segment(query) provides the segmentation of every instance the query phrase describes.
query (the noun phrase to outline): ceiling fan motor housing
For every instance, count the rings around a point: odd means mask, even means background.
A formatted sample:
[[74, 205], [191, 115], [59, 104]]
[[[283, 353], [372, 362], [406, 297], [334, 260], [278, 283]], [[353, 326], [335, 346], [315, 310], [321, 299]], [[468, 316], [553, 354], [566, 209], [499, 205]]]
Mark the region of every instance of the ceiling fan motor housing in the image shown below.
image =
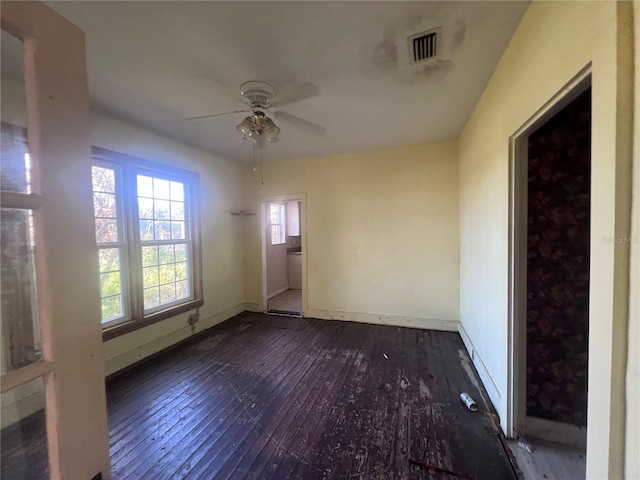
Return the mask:
[[252, 109], [259, 108], [266, 109], [272, 107], [270, 100], [275, 95], [275, 90], [273, 86], [265, 82], [259, 81], [249, 81], [241, 84], [240, 92], [243, 97], [247, 99], [247, 103]]

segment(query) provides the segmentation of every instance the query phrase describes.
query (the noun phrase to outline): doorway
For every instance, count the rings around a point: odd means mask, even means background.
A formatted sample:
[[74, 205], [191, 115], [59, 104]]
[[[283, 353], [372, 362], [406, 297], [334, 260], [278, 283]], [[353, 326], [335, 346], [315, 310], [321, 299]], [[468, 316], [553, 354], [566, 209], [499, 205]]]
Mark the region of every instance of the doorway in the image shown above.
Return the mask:
[[306, 269], [304, 267], [306, 238], [304, 234], [304, 197], [299, 195], [287, 195], [262, 201], [260, 205], [261, 218], [262, 270], [262, 311], [270, 314], [303, 317], [305, 300], [304, 289], [305, 279], [303, 273]]
[[585, 72], [575, 79], [512, 138], [511, 233], [511, 330], [510, 353], [512, 359], [509, 426], [508, 433], [523, 440], [519, 446], [533, 444], [534, 448], [513, 448], [526, 477], [574, 475], [584, 478], [586, 463], [586, 426], [587, 410], [590, 255], [591, 129], [591, 90], [589, 73]]

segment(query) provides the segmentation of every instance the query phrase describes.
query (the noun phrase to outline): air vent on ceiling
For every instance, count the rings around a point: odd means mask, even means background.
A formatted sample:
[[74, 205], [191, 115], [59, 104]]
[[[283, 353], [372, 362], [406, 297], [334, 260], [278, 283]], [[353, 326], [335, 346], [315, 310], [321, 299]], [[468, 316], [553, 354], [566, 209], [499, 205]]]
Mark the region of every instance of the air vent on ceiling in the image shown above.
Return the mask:
[[408, 38], [409, 50], [410, 63], [420, 63], [434, 58], [438, 56], [438, 45], [439, 29], [412, 35]]

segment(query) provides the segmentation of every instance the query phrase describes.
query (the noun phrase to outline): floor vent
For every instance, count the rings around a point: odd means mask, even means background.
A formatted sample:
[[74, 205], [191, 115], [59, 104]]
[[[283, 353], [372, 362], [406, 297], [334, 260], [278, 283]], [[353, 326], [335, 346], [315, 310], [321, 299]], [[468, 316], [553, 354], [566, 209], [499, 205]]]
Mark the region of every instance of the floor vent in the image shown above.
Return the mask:
[[414, 35], [408, 38], [409, 48], [410, 52], [409, 53], [411, 63], [420, 63], [437, 57], [438, 53], [438, 40], [439, 32], [435, 30], [430, 31]]

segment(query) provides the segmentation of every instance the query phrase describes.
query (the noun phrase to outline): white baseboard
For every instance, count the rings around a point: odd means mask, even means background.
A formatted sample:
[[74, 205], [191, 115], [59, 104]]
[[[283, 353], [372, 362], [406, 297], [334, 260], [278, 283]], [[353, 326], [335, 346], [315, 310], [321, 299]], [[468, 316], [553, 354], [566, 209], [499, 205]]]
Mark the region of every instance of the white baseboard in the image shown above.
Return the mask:
[[486, 391], [492, 404], [497, 412], [500, 412], [500, 408], [502, 396], [493, 378], [479, 354], [472, 341], [461, 322], [459, 325], [459, 333], [470, 357]]
[[575, 447], [586, 449], [587, 433], [586, 427], [579, 427], [575, 425], [535, 417], [527, 416], [525, 419], [525, 439], [529, 437]]
[[458, 321], [437, 319], [375, 314], [352, 312], [333, 311], [320, 309], [307, 309], [304, 313], [304, 317], [331, 320], [339, 320], [373, 324], [405, 327], [437, 330], [444, 331], [458, 331]]
[[260, 307], [258, 303], [245, 303], [244, 306], [244, 310], [246, 311], [258, 313], [261, 313], [261, 311]]
[[280, 289], [275, 291], [270, 294], [268, 294], [267, 299], [273, 298], [274, 297], [290, 289], [288, 284], [286, 286]]
[[244, 303], [205, 318], [201, 318], [199, 322], [195, 324], [195, 329], [192, 333], [191, 327], [187, 325], [182, 326], [172, 332], [145, 343], [114, 357], [110, 358], [106, 361], [106, 372], [107, 376], [112, 374], [137, 362], [149, 356], [159, 352], [197, 333], [214, 326], [246, 310]]

